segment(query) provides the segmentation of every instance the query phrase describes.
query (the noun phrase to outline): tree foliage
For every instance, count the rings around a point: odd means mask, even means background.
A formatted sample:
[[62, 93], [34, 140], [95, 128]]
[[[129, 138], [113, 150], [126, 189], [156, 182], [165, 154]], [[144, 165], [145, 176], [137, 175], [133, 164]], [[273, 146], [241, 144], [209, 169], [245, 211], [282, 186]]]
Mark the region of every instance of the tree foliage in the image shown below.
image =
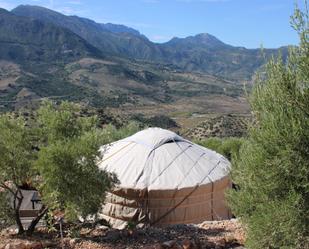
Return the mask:
[[233, 159], [234, 158], [238, 156], [240, 148], [244, 140], [243, 138], [233, 138], [235, 137], [227, 138], [221, 138], [211, 137], [213, 138], [209, 138], [202, 140], [197, 140], [196, 143], [205, 147], [213, 150], [225, 156], [228, 160], [232, 161]]
[[118, 130], [114, 128], [99, 129], [97, 116], [81, 117], [79, 106], [65, 101], [58, 106], [46, 101], [37, 112], [37, 119], [29, 124], [21, 117], [5, 114], [0, 116], [0, 217], [1, 225], [9, 224], [14, 218], [20, 233], [26, 232], [20, 220], [20, 209], [23, 198], [23, 189], [37, 189], [42, 199], [42, 208], [26, 230], [30, 236], [40, 220], [48, 211], [64, 214], [66, 219], [74, 220], [78, 217], [84, 217], [97, 213], [104, 199], [105, 192], [109, 190], [117, 181], [115, 176], [99, 169], [96, 164], [102, 155], [98, 150], [101, 145], [112, 142], [115, 138], [126, 131], [129, 132], [134, 126]]
[[37, 170], [42, 178], [40, 189], [43, 199], [50, 209], [65, 211], [67, 218], [75, 219], [79, 216], [86, 216], [97, 212], [104, 198], [104, 193], [113, 186], [116, 181], [115, 177], [99, 169], [96, 164], [100, 156], [99, 147], [109, 141], [101, 130], [97, 129], [97, 117], [79, 117], [79, 108], [75, 105], [68, 102], [63, 102], [57, 108], [51, 103], [47, 102], [42, 106], [38, 112], [39, 124], [41, 128], [41, 139], [43, 146], [41, 146], [35, 166]]
[[[19, 233], [23, 233], [24, 229], [21, 223], [19, 215], [19, 210], [24, 197], [21, 191], [22, 187], [31, 184], [31, 182], [35, 173], [32, 167], [34, 161], [36, 157], [36, 152], [33, 147], [33, 142], [35, 137], [31, 130], [26, 125], [25, 121], [21, 118], [16, 118], [7, 114], [0, 116], [0, 187], [1, 201], [0, 212], [3, 222], [6, 223], [10, 221], [14, 218], [19, 229]], [[5, 201], [13, 199], [11, 205], [10, 205]]]
[[297, 8], [292, 19], [293, 26], [300, 35], [300, 46], [291, 48], [288, 60], [285, 64], [281, 59], [273, 59], [267, 64], [266, 75], [259, 75], [250, 101], [255, 120], [253, 126], [249, 131], [249, 138], [242, 146], [239, 157], [235, 161], [232, 172], [233, 182], [239, 186], [240, 190], [231, 192], [228, 197], [233, 211], [243, 222], [247, 230], [247, 248], [308, 248], [309, 242], [309, 32], [308, 11], [307, 6], [304, 12]]

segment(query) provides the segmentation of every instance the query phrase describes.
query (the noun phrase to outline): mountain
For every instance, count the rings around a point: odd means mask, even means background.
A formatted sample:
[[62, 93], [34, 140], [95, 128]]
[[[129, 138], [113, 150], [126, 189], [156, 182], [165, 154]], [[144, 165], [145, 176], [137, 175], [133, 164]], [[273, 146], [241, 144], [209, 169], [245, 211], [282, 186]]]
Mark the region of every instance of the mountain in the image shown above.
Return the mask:
[[221, 41], [215, 37], [207, 33], [200, 33], [202, 34], [198, 34], [195, 36], [191, 36], [184, 38], [179, 38], [175, 37], [169, 41], [163, 44], [164, 47], [169, 48], [173, 47], [173, 48], [177, 50], [187, 48], [187, 49], [199, 47], [205, 47], [209, 49], [216, 49], [223, 48], [227, 47], [232, 48], [232, 46], [226, 44]]
[[101, 24], [102, 28], [109, 31], [113, 33], [125, 33], [132, 34], [136, 36], [141, 36], [140, 32], [132, 28], [128, 27], [124, 25], [115, 24], [109, 23], [105, 23], [107, 24]]
[[1, 59], [12, 60], [16, 62], [39, 61], [68, 61], [87, 56], [100, 56], [102, 53], [97, 49], [71, 31], [49, 23], [41, 22], [42, 21], [17, 16], [3, 9], [0, 9], [0, 51]]
[[168, 58], [168, 62], [177, 65], [187, 71], [200, 71], [227, 78], [237, 80], [249, 80], [255, 72], [259, 68], [266, 63], [266, 62], [272, 55], [276, 56], [280, 51], [284, 57], [286, 57], [288, 48], [284, 47], [279, 49], [264, 49], [263, 54], [260, 49], [247, 49], [243, 47], [235, 47], [224, 43], [210, 34], [205, 33], [185, 38], [174, 38], [170, 41], [161, 45], [161, 47]]
[[[134, 117], [142, 115], [142, 120], [154, 120], [162, 123], [162, 115], [174, 118], [182, 126], [189, 127], [206, 115], [214, 113], [245, 113], [249, 111], [248, 105], [243, 95], [243, 86], [239, 82], [218, 77], [198, 70], [190, 72], [184, 70], [180, 63], [175, 60], [175, 65], [170, 63], [181, 50], [188, 51], [194, 47], [214, 51], [230, 46], [209, 35], [202, 35], [185, 40], [179, 39], [174, 39], [168, 44], [154, 44], [142, 35], [129, 28], [115, 25], [102, 25], [87, 19], [74, 16], [69, 17], [41, 7], [20, 7], [10, 12], [0, 9], [0, 112], [23, 108], [34, 108], [42, 100], [47, 98], [55, 101], [64, 100], [79, 102], [87, 107], [104, 108], [123, 117]], [[17, 14], [26, 10], [31, 14]]]
[[260, 49], [248, 49], [241, 47], [237, 47], [226, 44], [215, 37], [206, 33], [184, 38], [174, 38], [170, 41], [162, 44], [153, 43], [137, 31], [126, 26], [113, 24], [100, 24], [88, 19], [75, 16], [68, 16], [42, 7], [26, 5], [21, 5], [11, 11], [16, 15], [28, 17], [51, 23], [69, 29], [106, 54], [126, 58], [152, 61], [160, 63], [171, 64], [175, 65], [186, 71], [196, 71], [236, 80], [250, 80], [255, 71], [261, 67], [272, 55], [276, 56], [280, 50], [284, 58], [287, 52], [287, 47], [276, 49], [264, 49], [262, 56]]
[[[14, 14], [20, 16], [28, 17], [56, 25], [70, 30], [87, 41], [92, 45], [104, 52], [106, 54], [117, 56], [127, 57], [139, 59], [150, 59], [160, 57], [161, 50], [158, 48], [144, 36], [141, 35], [132, 29], [120, 25], [104, 24], [97, 23], [89, 19], [75, 16], [67, 16], [52, 10], [39, 6], [21, 5], [11, 11]], [[125, 32], [119, 32], [121, 31], [127, 31]]]

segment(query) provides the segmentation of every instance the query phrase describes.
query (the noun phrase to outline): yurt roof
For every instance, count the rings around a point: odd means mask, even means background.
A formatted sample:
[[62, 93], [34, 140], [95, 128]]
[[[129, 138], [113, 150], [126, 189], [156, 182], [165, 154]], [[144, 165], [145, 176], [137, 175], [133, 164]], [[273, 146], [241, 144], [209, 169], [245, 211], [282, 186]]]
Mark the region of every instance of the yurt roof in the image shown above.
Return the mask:
[[159, 128], [148, 128], [124, 139], [115, 142], [107, 146], [103, 146], [100, 148], [103, 157], [99, 164], [99, 168], [116, 174], [120, 182], [120, 187], [125, 188], [146, 189], [150, 190], [171, 189], [178, 189], [197, 186], [209, 183], [221, 179], [229, 174], [230, 169], [230, 165], [229, 161], [219, 154], [213, 151], [193, 143], [185, 139], [173, 132]]

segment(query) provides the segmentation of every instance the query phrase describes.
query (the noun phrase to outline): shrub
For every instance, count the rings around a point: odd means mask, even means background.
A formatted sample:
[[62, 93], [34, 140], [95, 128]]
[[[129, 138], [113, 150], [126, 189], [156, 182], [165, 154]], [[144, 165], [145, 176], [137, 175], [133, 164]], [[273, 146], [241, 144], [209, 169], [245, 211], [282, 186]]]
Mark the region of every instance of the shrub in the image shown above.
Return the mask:
[[298, 32], [300, 36], [300, 46], [296, 48], [291, 48], [288, 60], [286, 64], [280, 59], [270, 61], [267, 66], [266, 75], [258, 78], [250, 100], [255, 120], [254, 124], [250, 130], [248, 139], [243, 145], [240, 151], [240, 155], [234, 161], [232, 172], [233, 181], [240, 187], [238, 191], [232, 190], [228, 198], [233, 211], [241, 220], [247, 230], [247, 239], [246, 243], [248, 248], [308, 248], [309, 242], [309, 103], [309, 33], [308, 10], [305, 14], [297, 8], [293, 19], [293, 26]]
[[[32, 234], [37, 224], [48, 211], [64, 214], [66, 219], [74, 220], [81, 216], [85, 217], [92, 214], [96, 214], [104, 200], [105, 192], [109, 190], [117, 180], [115, 176], [99, 169], [96, 164], [100, 157], [99, 147], [103, 144], [111, 142], [113, 137], [108, 135], [104, 131], [97, 128], [98, 121], [96, 116], [86, 117], [80, 117], [80, 108], [75, 104], [64, 102], [57, 106], [49, 102], [45, 102], [38, 112], [38, 119], [29, 125], [22, 116], [18, 118], [8, 115], [0, 115], [0, 220], [7, 224], [14, 218], [20, 234], [27, 232], [28, 236]], [[20, 209], [23, 198], [22, 189], [26, 186], [37, 189], [42, 197], [42, 207], [37, 216], [31, 222], [25, 231], [20, 218]], [[15, 204], [10, 205], [8, 199], [12, 199]]]
[[225, 156], [228, 160], [232, 161], [234, 157], [238, 156], [240, 148], [244, 140], [243, 138], [220, 138], [212, 137], [214, 138], [210, 138], [196, 141], [198, 144], [210, 149], [211, 149]]

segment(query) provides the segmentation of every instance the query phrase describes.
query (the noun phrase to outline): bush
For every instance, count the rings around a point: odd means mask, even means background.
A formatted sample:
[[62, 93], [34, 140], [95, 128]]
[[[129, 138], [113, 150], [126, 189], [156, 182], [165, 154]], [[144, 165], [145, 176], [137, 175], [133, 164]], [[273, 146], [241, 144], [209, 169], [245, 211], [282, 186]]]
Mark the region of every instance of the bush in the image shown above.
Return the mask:
[[[22, 117], [17, 118], [12, 115], [0, 115], [0, 217], [1, 225], [9, 224], [14, 218], [20, 234], [26, 233], [31, 236], [37, 224], [47, 213], [55, 212], [62, 215], [68, 220], [75, 220], [80, 216], [85, 217], [89, 215], [96, 214], [104, 200], [105, 194], [117, 181], [115, 176], [99, 169], [96, 163], [102, 156], [99, 150], [100, 146], [113, 141], [114, 133], [108, 134], [104, 130], [98, 129], [98, 120], [96, 116], [86, 117], [80, 117], [80, 106], [65, 101], [58, 106], [46, 101], [38, 111], [37, 119], [30, 124]], [[20, 217], [20, 210], [23, 199], [22, 189], [26, 186], [38, 190], [42, 200], [42, 207], [37, 216], [30, 223], [25, 232]], [[16, 204], [9, 205], [8, 197]]]
[[267, 67], [266, 76], [258, 78], [250, 101], [254, 115], [255, 121], [249, 132], [248, 140], [242, 145], [239, 156], [233, 162], [232, 175], [234, 183], [239, 186], [239, 191], [232, 190], [228, 197], [233, 213], [239, 217], [247, 230], [247, 239], [246, 244], [248, 248], [309, 248], [309, 108], [309, 32], [308, 11], [304, 14], [297, 8], [293, 20], [294, 26], [299, 33], [301, 42], [299, 47], [291, 49], [288, 60], [286, 65], [281, 59], [270, 61]]
[[244, 139], [240, 138], [223, 138], [225, 139], [217, 138], [207, 138], [209, 139], [195, 141], [197, 142], [196, 143], [200, 145], [213, 150], [225, 156], [228, 160], [232, 161], [233, 159], [234, 158], [238, 156], [239, 152], [241, 146], [244, 141]]
[[177, 128], [179, 127], [176, 121], [169, 117], [164, 115], [157, 115], [147, 118], [149, 117], [146, 117], [142, 114], [136, 114], [132, 116], [131, 119], [141, 124], [142, 128], [144, 126], [153, 127], [159, 127], [164, 129]]
[[14, 224], [14, 213], [12, 209], [9, 204], [9, 200], [8, 195], [5, 191], [1, 191], [1, 188], [0, 190], [0, 218], [1, 216], [0, 225], [0, 229], [2, 229], [9, 226]]

